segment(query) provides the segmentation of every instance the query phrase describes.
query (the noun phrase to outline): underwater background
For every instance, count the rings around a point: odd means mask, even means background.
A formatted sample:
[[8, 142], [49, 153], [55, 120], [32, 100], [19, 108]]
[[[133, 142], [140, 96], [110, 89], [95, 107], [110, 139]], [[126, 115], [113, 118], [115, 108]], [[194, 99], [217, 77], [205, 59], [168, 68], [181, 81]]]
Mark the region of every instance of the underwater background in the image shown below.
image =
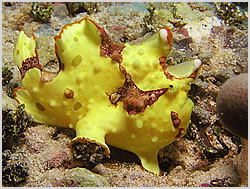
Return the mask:
[[[247, 141], [227, 131], [220, 119], [216, 110], [216, 100], [219, 90], [227, 80], [243, 73], [248, 73], [248, 2], [242, 2], [233, 3], [227, 2], [202, 3], [196, 2], [152, 3], [126, 2], [61, 3], [57, 2], [51, 3], [41, 2], [37, 3], [3, 2], [2, 7], [2, 149], [2, 178], [3, 186], [38, 186], [42, 187], [53, 186], [70, 186], [74, 187], [95, 186], [174, 186], [178, 187], [193, 186], [247, 186]], [[13, 61], [13, 49], [19, 35], [19, 31], [24, 30], [29, 37], [35, 34], [40, 63], [49, 71], [56, 71], [58, 67], [58, 61], [54, 52], [54, 36], [59, 34], [64, 25], [80, 20], [87, 16], [103, 27], [113, 41], [120, 43], [138, 44], [149, 38], [163, 27], [167, 27], [172, 31], [174, 39], [173, 47], [166, 61], [168, 65], [174, 65], [195, 58], [199, 58], [203, 64], [198, 76], [192, 85], [188, 95], [194, 103], [191, 121], [187, 133], [180, 141], [172, 143], [161, 150], [158, 155], [158, 163], [164, 175], [158, 176], [146, 171], [141, 167], [139, 159], [132, 153], [111, 147], [111, 158], [103, 161], [90, 170], [83, 168], [80, 162], [75, 162], [68, 145], [75, 136], [75, 132], [69, 129], [39, 124], [32, 121], [32, 116], [26, 114], [23, 105], [19, 105], [14, 98], [14, 89], [22, 85], [19, 72]]]

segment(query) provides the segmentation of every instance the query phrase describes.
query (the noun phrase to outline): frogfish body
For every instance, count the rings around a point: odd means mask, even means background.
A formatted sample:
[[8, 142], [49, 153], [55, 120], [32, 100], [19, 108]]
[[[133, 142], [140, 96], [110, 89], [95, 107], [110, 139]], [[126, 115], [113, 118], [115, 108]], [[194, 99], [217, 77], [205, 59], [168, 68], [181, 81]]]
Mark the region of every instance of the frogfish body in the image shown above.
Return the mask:
[[26, 111], [33, 116], [34, 121], [51, 125], [74, 128], [76, 132], [76, 138], [72, 140], [72, 144], [77, 141], [93, 143], [103, 148], [105, 155], [109, 157], [110, 152], [107, 144], [135, 153], [140, 159], [143, 167], [147, 170], [156, 174], [160, 173], [157, 158], [159, 150], [184, 136], [188, 127], [193, 106], [193, 102], [188, 98], [187, 94], [190, 89], [190, 83], [196, 78], [201, 62], [197, 59], [173, 66], [167, 66], [165, 62], [173, 43], [173, 36], [169, 29], [163, 28], [157, 33], [141, 44], [132, 46], [128, 44], [117, 44], [112, 41], [102, 27], [98, 26], [95, 22], [87, 17], [77, 22], [64, 26], [59, 35], [55, 37], [55, 48], [60, 70], [56, 73], [48, 72], [40, 65], [34, 35], [29, 37], [21, 31], [14, 50], [14, 59], [20, 71], [22, 79], [22, 87], [15, 88], [15, 97], [18, 102], [25, 105]]

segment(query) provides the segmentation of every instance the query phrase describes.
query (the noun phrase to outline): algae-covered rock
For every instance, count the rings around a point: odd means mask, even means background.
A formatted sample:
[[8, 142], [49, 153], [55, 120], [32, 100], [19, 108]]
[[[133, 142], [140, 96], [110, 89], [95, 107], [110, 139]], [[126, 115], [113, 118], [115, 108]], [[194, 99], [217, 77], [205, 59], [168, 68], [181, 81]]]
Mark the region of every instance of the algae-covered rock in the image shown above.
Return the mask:
[[241, 178], [241, 182], [240, 186], [242, 186], [247, 187], [248, 185], [248, 140], [242, 138], [241, 140], [242, 144], [242, 148], [240, 153], [237, 159], [237, 169]]

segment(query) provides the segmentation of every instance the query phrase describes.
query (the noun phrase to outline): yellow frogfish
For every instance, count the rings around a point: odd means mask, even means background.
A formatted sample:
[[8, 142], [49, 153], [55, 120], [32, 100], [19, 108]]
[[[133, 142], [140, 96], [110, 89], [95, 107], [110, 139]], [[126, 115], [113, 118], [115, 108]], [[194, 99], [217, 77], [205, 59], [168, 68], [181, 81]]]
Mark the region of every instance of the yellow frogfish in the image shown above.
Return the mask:
[[70, 144], [72, 151], [76, 150], [76, 144], [83, 143], [87, 148], [81, 153], [89, 153], [88, 147], [106, 157], [110, 157], [109, 145], [135, 153], [140, 159], [143, 167], [147, 170], [156, 174], [160, 174], [157, 158], [159, 150], [184, 136], [189, 125], [193, 104], [187, 95], [190, 88], [190, 84], [195, 78], [202, 63], [198, 58], [171, 67], [166, 64], [166, 59], [171, 49], [173, 42], [172, 32], [166, 28], [162, 28], [150, 38], [138, 45], [120, 44], [113, 42], [103, 28], [87, 17], [80, 21], [64, 26], [59, 35], [55, 37], [55, 51], [59, 64], [59, 71], [55, 73], [46, 71], [40, 64], [34, 35], [30, 38], [21, 30], [14, 51], [14, 59], [19, 69], [22, 80], [22, 87], [15, 88], [15, 97], [18, 103], [25, 104], [26, 111], [33, 116], [34, 121], [41, 123], [63, 127], [70, 127], [76, 131], [76, 137]]

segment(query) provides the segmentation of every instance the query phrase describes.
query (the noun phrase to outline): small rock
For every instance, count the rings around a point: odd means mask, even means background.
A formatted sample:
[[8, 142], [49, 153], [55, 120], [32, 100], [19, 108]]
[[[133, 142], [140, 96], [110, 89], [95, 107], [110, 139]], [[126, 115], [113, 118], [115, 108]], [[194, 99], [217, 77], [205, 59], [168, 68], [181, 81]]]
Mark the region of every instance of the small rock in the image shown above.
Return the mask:
[[56, 6], [54, 8], [53, 16], [55, 17], [64, 18], [68, 16], [69, 15], [69, 11], [67, 10], [67, 6], [64, 4], [61, 3]]
[[102, 176], [96, 174], [83, 168], [74, 168], [72, 172], [72, 179], [76, 182], [77, 182], [79, 187], [106, 187], [110, 186], [107, 180]]

